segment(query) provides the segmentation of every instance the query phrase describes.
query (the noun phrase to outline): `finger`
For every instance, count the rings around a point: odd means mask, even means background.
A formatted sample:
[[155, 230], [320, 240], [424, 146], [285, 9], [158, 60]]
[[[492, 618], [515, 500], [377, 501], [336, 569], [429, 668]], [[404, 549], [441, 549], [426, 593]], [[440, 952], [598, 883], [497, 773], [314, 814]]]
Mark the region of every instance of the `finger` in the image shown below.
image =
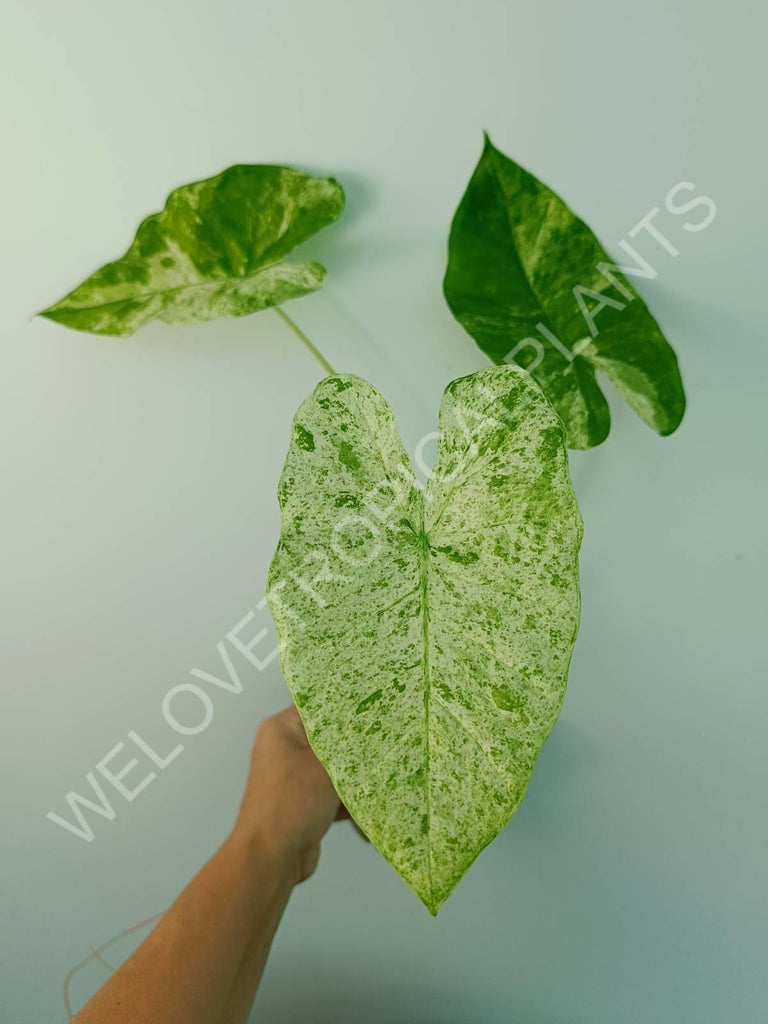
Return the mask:
[[357, 824], [355, 821], [350, 818], [351, 823], [353, 827], [360, 837], [366, 842], [370, 843], [370, 841], [363, 831]]
[[351, 816], [348, 810], [341, 801], [334, 821], [338, 821], [349, 820], [355, 830], [364, 841], [369, 842], [370, 841]]
[[292, 704], [274, 717], [279, 721], [289, 730], [293, 737], [299, 741], [304, 746], [308, 746], [308, 742], [302, 720], [296, 707]]
[[296, 728], [303, 728], [299, 714], [295, 704], [291, 704], [282, 711], [279, 712], [277, 717], [281, 718], [286, 724]]

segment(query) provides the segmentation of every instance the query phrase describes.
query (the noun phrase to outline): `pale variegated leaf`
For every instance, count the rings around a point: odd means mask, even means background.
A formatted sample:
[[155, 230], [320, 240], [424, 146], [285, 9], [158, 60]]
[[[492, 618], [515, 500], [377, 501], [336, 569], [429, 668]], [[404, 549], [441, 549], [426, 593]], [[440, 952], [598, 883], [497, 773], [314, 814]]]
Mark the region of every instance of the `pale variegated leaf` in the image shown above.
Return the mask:
[[557, 716], [563, 697], [579, 613], [577, 556], [583, 528], [569, 478], [562, 424], [531, 377], [515, 366], [490, 368], [451, 383], [442, 398], [436, 466], [425, 490], [418, 488], [389, 405], [367, 382], [352, 376], [327, 377], [298, 410], [279, 487], [283, 533], [269, 573], [268, 598], [280, 641], [282, 669], [315, 750], [356, 822], [434, 914], [478, 854], [507, 823], [523, 796], [537, 756]]
[[130, 335], [149, 320], [158, 319], [172, 324], [208, 321], [224, 317], [247, 315], [319, 289], [326, 274], [320, 263], [287, 263], [284, 259], [297, 245], [340, 216], [344, 202], [343, 188], [333, 179], [314, 177], [287, 167], [264, 165], [235, 165], [217, 176], [178, 188], [169, 195], [162, 212], [147, 217], [138, 228], [135, 239], [123, 257], [100, 268], [75, 289], [40, 315], [77, 329], [108, 335]]

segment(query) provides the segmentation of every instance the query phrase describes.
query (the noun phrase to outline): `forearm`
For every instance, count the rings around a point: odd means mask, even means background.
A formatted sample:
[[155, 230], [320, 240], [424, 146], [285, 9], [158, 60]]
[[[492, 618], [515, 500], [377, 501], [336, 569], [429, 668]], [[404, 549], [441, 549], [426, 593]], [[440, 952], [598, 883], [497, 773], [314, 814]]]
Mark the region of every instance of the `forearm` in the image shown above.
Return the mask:
[[142, 945], [75, 1018], [75, 1024], [246, 1024], [275, 932], [294, 885], [310, 877], [317, 863], [321, 840], [335, 818], [346, 815], [322, 765], [312, 753], [295, 707], [291, 707], [261, 723], [253, 751], [249, 776], [235, 828], [229, 838], [183, 892]]
[[[273, 939], [293, 887], [297, 881], [292, 871], [287, 879], [288, 890], [283, 899], [275, 900], [270, 912], [261, 917], [245, 950], [238, 966], [238, 970], [228, 999], [221, 1018], [222, 1024], [247, 1024], [256, 994], [260, 984]], [[285, 875], [285, 861], [282, 871]]]
[[246, 831], [237, 829], [182, 893], [142, 945], [75, 1019], [75, 1024], [238, 1024], [247, 1019], [248, 1011], [266, 961], [271, 942], [296, 879], [291, 861], [270, 852], [268, 846]]

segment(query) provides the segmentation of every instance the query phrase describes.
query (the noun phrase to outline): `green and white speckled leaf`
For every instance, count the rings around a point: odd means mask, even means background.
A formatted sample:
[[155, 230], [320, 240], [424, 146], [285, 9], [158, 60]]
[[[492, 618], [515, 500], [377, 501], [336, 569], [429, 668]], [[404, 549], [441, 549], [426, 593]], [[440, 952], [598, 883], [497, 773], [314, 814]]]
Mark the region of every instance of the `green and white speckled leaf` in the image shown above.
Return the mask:
[[[686, 403], [676, 356], [639, 294], [615, 267], [588, 226], [573, 214], [556, 193], [494, 147], [487, 135], [483, 152], [455, 215], [449, 239], [449, 259], [444, 284], [445, 297], [453, 313], [481, 348], [497, 364], [514, 360], [530, 369], [566, 425], [569, 447], [584, 449], [600, 444], [609, 434], [610, 410], [594, 375], [597, 369], [605, 374], [639, 416], [662, 436], [674, 432], [682, 418]], [[598, 267], [607, 264], [616, 286]]]
[[353, 376], [326, 377], [298, 410], [279, 490], [283, 530], [269, 573], [268, 599], [280, 642], [281, 666], [314, 748], [356, 822], [434, 914], [476, 857], [508, 822], [524, 794], [537, 756], [560, 710], [580, 612], [577, 558], [583, 528], [569, 478], [563, 426], [531, 376], [514, 366], [486, 369], [448, 385], [441, 404], [437, 461], [426, 489], [418, 488], [389, 405], [371, 385]]
[[287, 167], [264, 165], [235, 165], [217, 176], [178, 188], [169, 195], [162, 212], [147, 217], [138, 228], [135, 239], [123, 257], [105, 265], [41, 315], [73, 328], [108, 335], [129, 335], [154, 318], [170, 324], [201, 322], [226, 317], [247, 315], [317, 290], [325, 278], [325, 269], [318, 263], [288, 263], [283, 260], [297, 245], [340, 216], [344, 203], [344, 191], [334, 179], [314, 177]]

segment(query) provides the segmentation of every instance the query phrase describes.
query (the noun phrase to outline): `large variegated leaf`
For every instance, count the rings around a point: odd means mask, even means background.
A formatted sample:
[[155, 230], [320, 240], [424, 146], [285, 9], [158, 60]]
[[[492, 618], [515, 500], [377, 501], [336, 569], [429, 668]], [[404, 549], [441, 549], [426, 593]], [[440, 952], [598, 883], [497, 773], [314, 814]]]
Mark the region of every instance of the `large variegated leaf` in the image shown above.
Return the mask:
[[514, 366], [490, 368], [450, 384], [440, 410], [438, 455], [426, 490], [418, 488], [389, 405], [367, 382], [349, 375], [325, 378], [298, 410], [279, 490], [283, 532], [269, 574], [268, 598], [280, 641], [282, 670], [301, 714], [310, 741], [355, 820], [434, 914], [475, 858], [509, 820], [523, 796], [537, 756], [557, 716], [563, 697], [579, 613], [577, 558], [582, 526], [569, 478], [562, 425], [531, 376]]
[[[590, 448], [604, 441], [611, 427], [608, 405], [594, 375], [597, 369], [605, 374], [641, 418], [663, 436], [674, 431], [682, 419], [686, 403], [676, 357], [641, 297], [608, 257], [593, 233], [552, 190], [494, 147], [487, 135], [483, 152], [455, 215], [449, 239], [449, 260], [444, 283], [445, 296], [452, 312], [494, 363], [515, 362], [530, 369], [565, 424], [570, 448]], [[639, 276], [651, 274], [641, 254], [634, 252], [632, 261]]]
[[135, 239], [123, 257], [100, 268], [75, 289], [41, 314], [67, 326], [106, 335], [130, 335], [149, 320], [158, 319], [170, 323], [189, 323], [250, 314], [319, 289], [326, 274], [320, 263], [288, 263], [283, 260], [297, 245], [337, 218], [344, 205], [343, 189], [334, 179], [314, 177], [287, 167], [264, 165], [235, 165], [217, 176], [178, 188], [170, 194], [162, 212], [147, 217], [138, 228]]

